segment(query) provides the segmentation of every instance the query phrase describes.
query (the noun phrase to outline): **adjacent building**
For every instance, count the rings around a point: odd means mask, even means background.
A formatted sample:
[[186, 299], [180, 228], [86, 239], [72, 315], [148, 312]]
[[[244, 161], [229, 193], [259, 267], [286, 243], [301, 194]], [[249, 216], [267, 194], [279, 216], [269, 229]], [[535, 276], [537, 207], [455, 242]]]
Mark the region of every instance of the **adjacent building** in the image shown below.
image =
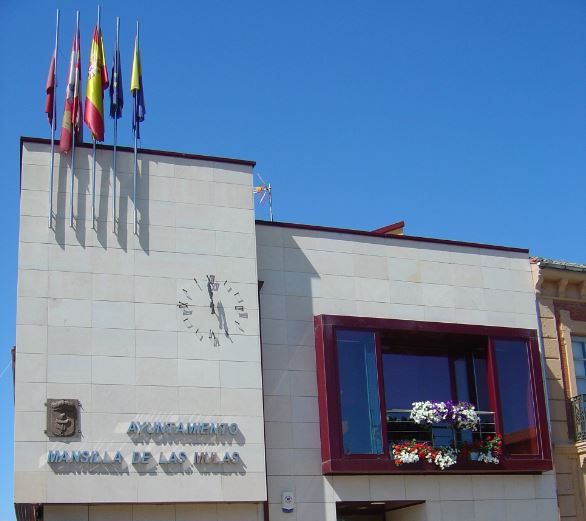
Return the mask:
[[545, 357], [545, 363], [551, 420], [553, 453], [557, 482], [557, 489], [561, 519], [575, 521], [586, 518], [586, 265], [539, 258], [532, 259]]
[[[72, 227], [70, 223], [71, 166], [67, 157], [57, 159], [51, 227], [47, 227], [49, 146], [46, 140], [22, 138], [21, 195], [15, 395], [15, 503], [19, 521], [183, 520], [188, 521], [351, 521], [557, 520], [558, 512], [531, 265], [527, 249], [405, 236], [402, 223], [371, 232], [254, 220], [252, 181], [254, 162], [141, 149], [136, 204], [139, 229], [133, 234], [132, 151], [119, 147], [115, 223], [112, 206], [111, 148], [98, 146], [95, 216], [92, 212], [91, 148], [83, 145], [76, 150]], [[427, 423], [413, 421], [413, 403], [428, 401], [448, 407], [454, 416]], [[474, 404], [479, 422], [468, 425], [470, 410], [455, 413], [458, 402]]]

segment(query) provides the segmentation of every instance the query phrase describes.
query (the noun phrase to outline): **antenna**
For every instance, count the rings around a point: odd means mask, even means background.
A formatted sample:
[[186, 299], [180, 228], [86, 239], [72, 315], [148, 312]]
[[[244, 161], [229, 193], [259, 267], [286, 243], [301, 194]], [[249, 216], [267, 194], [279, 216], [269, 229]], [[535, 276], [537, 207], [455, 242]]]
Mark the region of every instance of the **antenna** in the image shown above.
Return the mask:
[[273, 216], [272, 193], [272, 188], [270, 183], [266, 183], [262, 177], [258, 172], [257, 175], [262, 185], [253, 188], [254, 193], [259, 196], [259, 204], [263, 204], [267, 199], [269, 204], [269, 217], [270, 221], [273, 221]]

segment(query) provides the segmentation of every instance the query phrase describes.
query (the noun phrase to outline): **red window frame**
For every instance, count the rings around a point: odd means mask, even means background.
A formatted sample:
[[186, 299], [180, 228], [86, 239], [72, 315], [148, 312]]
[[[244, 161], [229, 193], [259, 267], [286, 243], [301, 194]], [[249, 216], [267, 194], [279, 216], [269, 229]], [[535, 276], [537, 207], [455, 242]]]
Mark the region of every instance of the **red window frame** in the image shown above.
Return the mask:
[[[344, 316], [320, 315], [314, 317], [322, 462], [323, 474], [381, 474], [476, 473], [480, 474], [499, 473], [536, 473], [553, 469], [539, 347], [535, 330], [486, 326]], [[494, 338], [522, 339], [527, 342], [528, 354], [537, 428], [537, 439], [540, 450], [538, 455], [506, 455], [498, 465], [463, 461], [446, 470], [438, 470], [434, 467], [423, 464], [414, 464], [397, 467], [390, 458], [386, 429], [383, 427], [383, 455], [344, 454], [343, 450], [336, 339], [336, 329], [366, 330], [375, 332], [379, 381], [379, 396], [381, 407], [381, 419], [385, 418], [385, 400], [382, 376], [382, 357], [380, 343], [380, 332], [386, 330], [398, 330], [479, 335], [487, 336], [488, 352], [488, 380], [490, 400], [496, 415], [497, 429], [500, 433], [501, 424], [493, 345]]]

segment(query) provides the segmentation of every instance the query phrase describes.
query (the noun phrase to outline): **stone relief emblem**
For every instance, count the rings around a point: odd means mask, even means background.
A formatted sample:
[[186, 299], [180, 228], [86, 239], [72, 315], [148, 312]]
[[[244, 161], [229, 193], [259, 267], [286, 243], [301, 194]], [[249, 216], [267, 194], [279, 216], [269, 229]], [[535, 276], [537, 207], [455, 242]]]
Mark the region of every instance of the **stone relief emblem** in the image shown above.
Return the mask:
[[47, 409], [47, 427], [46, 434], [50, 437], [71, 437], [76, 435], [79, 431], [79, 410], [80, 404], [78, 400], [68, 399], [48, 399], [46, 403]]

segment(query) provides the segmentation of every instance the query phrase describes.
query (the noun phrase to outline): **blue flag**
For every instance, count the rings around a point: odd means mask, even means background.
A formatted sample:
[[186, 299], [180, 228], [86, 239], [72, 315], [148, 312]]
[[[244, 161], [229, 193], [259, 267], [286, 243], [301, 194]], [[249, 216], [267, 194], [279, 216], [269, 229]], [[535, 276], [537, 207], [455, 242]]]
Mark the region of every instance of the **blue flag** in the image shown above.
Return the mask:
[[113, 118], [118, 119], [122, 116], [123, 100], [123, 96], [122, 79], [119, 48], [117, 47], [114, 54], [114, 59], [112, 69], [112, 80], [110, 84], [110, 116]]

